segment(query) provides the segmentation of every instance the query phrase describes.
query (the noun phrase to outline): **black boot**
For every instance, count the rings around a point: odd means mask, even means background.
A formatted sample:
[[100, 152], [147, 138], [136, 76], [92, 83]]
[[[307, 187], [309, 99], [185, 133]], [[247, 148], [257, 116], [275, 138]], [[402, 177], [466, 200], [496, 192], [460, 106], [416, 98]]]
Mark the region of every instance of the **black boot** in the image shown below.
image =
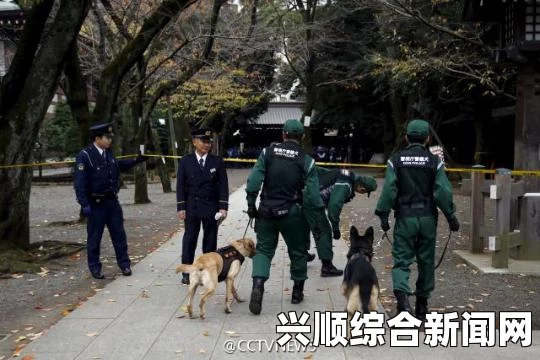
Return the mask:
[[343, 271], [336, 268], [333, 264], [331, 260], [322, 260], [321, 278], [322, 277], [328, 277], [341, 276], [343, 273]]
[[292, 304], [298, 304], [302, 302], [304, 297], [303, 291], [304, 289], [304, 280], [300, 280], [302, 281], [294, 281], [294, 283], [291, 301]]
[[426, 321], [426, 315], [428, 311], [428, 304], [427, 297], [416, 296], [416, 300], [415, 313], [416, 318], [424, 322]]
[[399, 313], [403, 311], [410, 312], [408, 313], [412, 314], [412, 309], [408, 299], [408, 294], [402, 291], [398, 290], [394, 290], [394, 294], [397, 300], [397, 312]]
[[314, 260], [316, 256], [315, 255], [315, 254], [308, 253], [307, 260], [307, 262], [310, 262]]
[[266, 279], [259, 277], [253, 277], [253, 285], [250, 302], [249, 307], [250, 311], [255, 315], [259, 315], [261, 311], [262, 307], [262, 302], [264, 290], [264, 283]]

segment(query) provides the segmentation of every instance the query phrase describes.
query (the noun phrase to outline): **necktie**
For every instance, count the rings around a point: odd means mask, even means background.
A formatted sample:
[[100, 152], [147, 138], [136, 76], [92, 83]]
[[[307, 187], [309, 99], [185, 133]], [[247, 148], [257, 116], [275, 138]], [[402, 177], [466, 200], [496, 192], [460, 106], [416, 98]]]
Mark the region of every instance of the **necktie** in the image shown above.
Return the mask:
[[104, 151], [103, 150], [102, 155], [103, 159], [106, 160], [106, 152]]
[[204, 160], [205, 159], [201, 158], [200, 157], [199, 164], [202, 170], [203, 168], [204, 170]]

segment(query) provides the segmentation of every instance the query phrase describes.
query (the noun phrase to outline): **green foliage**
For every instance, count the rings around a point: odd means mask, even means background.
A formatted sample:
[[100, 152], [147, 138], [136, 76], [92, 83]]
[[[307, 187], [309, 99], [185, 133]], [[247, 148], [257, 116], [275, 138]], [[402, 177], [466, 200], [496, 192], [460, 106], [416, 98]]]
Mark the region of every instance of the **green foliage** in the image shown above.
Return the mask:
[[45, 119], [40, 135], [40, 142], [45, 155], [48, 156], [55, 156], [62, 160], [65, 157], [75, 156], [80, 149], [81, 145], [79, 142], [80, 139], [78, 127], [71, 114], [69, 107], [64, 101], [56, 105], [55, 113], [53, 117]]

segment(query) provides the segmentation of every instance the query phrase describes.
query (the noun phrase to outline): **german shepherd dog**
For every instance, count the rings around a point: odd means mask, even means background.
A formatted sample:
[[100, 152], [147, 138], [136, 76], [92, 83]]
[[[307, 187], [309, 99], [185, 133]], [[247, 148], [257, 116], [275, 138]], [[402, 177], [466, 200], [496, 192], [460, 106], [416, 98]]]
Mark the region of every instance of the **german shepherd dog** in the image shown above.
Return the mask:
[[342, 286], [342, 293], [347, 299], [346, 311], [348, 312], [349, 322], [357, 310], [364, 314], [372, 311], [376, 311], [378, 307], [379, 285], [378, 279], [374, 268], [371, 263], [373, 255], [373, 243], [374, 235], [373, 228], [370, 226], [362, 237], [355, 226], [350, 227], [350, 248], [347, 256], [348, 262], [345, 268]]
[[231, 305], [234, 297], [239, 303], [245, 301], [240, 298], [234, 285], [234, 280], [239, 273], [245, 257], [252, 258], [256, 252], [255, 244], [252, 239], [246, 238], [231, 242], [229, 246], [217, 249], [216, 252], [212, 252], [200, 255], [191, 265], [181, 264], [176, 268], [176, 272], [186, 272], [190, 273], [190, 284], [188, 292], [188, 301], [187, 310], [190, 318], [194, 318], [192, 304], [196, 290], [199, 285], [203, 285], [206, 289], [201, 298], [199, 306], [201, 320], [206, 318], [205, 305], [208, 298], [214, 295], [218, 282], [225, 281], [226, 285], [225, 310], [226, 313], [231, 313]]

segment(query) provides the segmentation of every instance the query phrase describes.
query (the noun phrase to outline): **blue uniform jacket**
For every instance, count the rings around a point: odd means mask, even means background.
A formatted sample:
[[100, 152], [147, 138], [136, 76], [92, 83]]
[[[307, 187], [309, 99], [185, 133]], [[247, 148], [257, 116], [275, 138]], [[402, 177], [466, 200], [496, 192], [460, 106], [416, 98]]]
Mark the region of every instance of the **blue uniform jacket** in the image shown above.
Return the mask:
[[177, 178], [177, 211], [186, 210], [186, 216], [196, 216], [202, 218], [214, 217], [215, 213], [221, 209], [228, 210], [228, 200], [229, 196], [228, 185], [228, 179], [224, 163], [220, 157], [210, 154], [207, 155], [204, 169], [201, 168], [197, 161], [196, 155], [193, 153], [183, 157], [179, 163]]
[[92, 143], [77, 155], [75, 166], [74, 187], [78, 203], [83, 207], [90, 205], [90, 199], [93, 194], [99, 195], [112, 194], [116, 194], [119, 187], [119, 172], [129, 170], [137, 163], [135, 159], [115, 160], [113, 153], [109, 150], [105, 151], [105, 157], [103, 157]]

